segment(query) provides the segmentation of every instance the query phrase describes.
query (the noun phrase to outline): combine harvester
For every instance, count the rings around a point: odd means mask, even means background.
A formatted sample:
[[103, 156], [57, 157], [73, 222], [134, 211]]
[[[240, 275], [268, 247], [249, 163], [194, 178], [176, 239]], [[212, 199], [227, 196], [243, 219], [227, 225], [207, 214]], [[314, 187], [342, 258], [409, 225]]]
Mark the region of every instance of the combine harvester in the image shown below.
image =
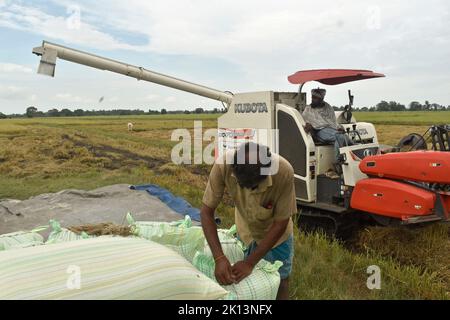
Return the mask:
[[[449, 127], [432, 126], [433, 147], [431, 151], [398, 152], [383, 154], [374, 125], [370, 123], [356, 121], [352, 114], [353, 97], [349, 91], [350, 102], [343, 112], [337, 113], [337, 121], [344, 127], [353, 144], [341, 146], [339, 161], [335, 163], [334, 146], [318, 144], [304, 129], [305, 122], [300, 112], [306, 105], [306, 93], [301, 92], [303, 85], [311, 80], [327, 85], [334, 85], [360, 80], [383, 77], [385, 75], [365, 70], [345, 70], [337, 69], [300, 71], [287, 78], [291, 83], [300, 86], [297, 92], [282, 92], [266, 91], [234, 94], [203, 86], [127, 64], [47, 42], [43, 42], [42, 46], [33, 49], [33, 53], [41, 57], [38, 73], [54, 76], [57, 58], [103, 70], [110, 71], [141, 80], [148, 81], [195, 94], [222, 102], [228, 111], [218, 119], [218, 152], [237, 147], [237, 143], [251, 140], [261, 142], [262, 138], [272, 151], [281, 155], [292, 164], [295, 174], [295, 185], [298, 204], [301, 209], [301, 218], [335, 233], [346, 229], [361, 220], [373, 219], [382, 225], [401, 224], [413, 224], [437, 221], [448, 221], [450, 213], [450, 166]], [[328, 177], [327, 171], [337, 168], [341, 177]]]

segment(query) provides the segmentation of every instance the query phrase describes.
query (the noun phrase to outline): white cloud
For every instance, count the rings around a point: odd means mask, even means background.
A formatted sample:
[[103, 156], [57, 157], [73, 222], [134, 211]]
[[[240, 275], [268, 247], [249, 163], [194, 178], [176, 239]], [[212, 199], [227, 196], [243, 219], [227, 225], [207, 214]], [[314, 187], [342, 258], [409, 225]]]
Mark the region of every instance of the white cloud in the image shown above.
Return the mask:
[[177, 101], [176, 97], [172, 96], [170, 96], [166, 98], [165, 97], [164, 102], [169, 103], [175, 103]]
[[26, 88], [13, 85], [1, 85], [0, 83], [0, 99], [10, 101], [23, 101], [32, 102], [37, 100], [37, 95], [33, 93], [30, 93], [30, 90]]
[[48, 38], [61, 40], [75, 44], [82, 45], [109, 50], [118, 49], [139, 49], [125, 43], [118, 41], [108, 34], [100, 31], [85, 21], [81, 20], [79, 24], [75, 23], [71, 11], [65, 16], [57, 16], [49, 14], [31, 6], [27, 6], [19, 4], [6, 4], [0, 13], [0, 27], [4, 27], [31, 32]]
[[32, 69], [28, 67], [16, 64], [10, 63], [0, 63], [0, 73], [31, 73], [32, 71]]
[[149, 95], [145, 96], [143, 100], [151, 102], [158, 101], [160, 98], [160, 96], [156, 94], [147, 94]]
[[24, 88], [11, 85], [7, 86], [0, 85], [0, 99], [9, 100], [21, 100], [25, 98], [26, 96]]
[[55, 97], [58, 101], [68, 103], [93, 103], [94, 101], [94, 99], [82, 97], [77, 95], [74, 95], [70, 93], [59, 93], [55, 95]]
[[[192, 73], [187, 79], [207, 79], [220, 88], [236, 92], [270, 90], [297, 90], [287, 82], [287, 76], [301, 69], [330, 68], [364, 68], [386, 73], [389, 78], [327, 88], [331, 104], [342, 105], [346, 103], [346, 88], [356, 89], [356, 102], [361, 106], [371, 106], [383, 99], [402, 99], [404, 103], [425, 97], [440, 103], [450, 103], [450, 91], [443, 89], [450, 81], [450, 39], [448, 31], [450, 27], [449, 3], [445, 0], [413, 1], [400, 0], [371, 2], [342, 0], [319, 0], [314, 3], [300, 0], [272, 1], [268, 0], [226, 1], [171, 0], [157, 1], [130, 0], [126, 1], [112, 0], [86, 1], [52, 0], [55, 5], [65, 8], [75, 3], [81, 7], [81, 24], [79, 30], [67, 27], [68, 12], [58, 16], [49, 10], [39, 9], [26, 2], [6, 2], [0, 13], [0, 26], [32, 32], [50, 40], [61, 40], [76, 48], [82, 46], [89, 48], [107, 50], [124, 49], [141, 53], [142, 59], [146, 53], [156, 53], [164, 58], [189, 56], [198, 61], [206, 60], [199, 73]], [[184, 107], [203, 102], [202, 98], [189, 98], [183, 93], [156, 89], [151, 94], [136, 85], [118, 91], [117, 96], [125, 107], [132, 103], [145, 101], [165, 107], [164, 103], [170, 103], [174, 107]], [[234, 79], [225, 79], [220, 72], [224, 70], [214, 62], [223, 61], [236, 70]], [[91, 90], [85, 81], [80, 81], [73, 87], [74, 97], [84, 101], [82, 92]], [[117, 86], [116, 78], [104, 78], [103, 87]], [[157, 71], [167, 72], [152, 61], [148, 66]], [[132, 45], [130, 39], [138, 36], [142, 45]], [[79, 78], [83, 79], [87, 71], [80, 67]], [[65, 92], [61, 85], [57, 90]]]
[[[415, 1], [379, 1], [375, 4], [345, 0], [323, 0], [312, 3], [307, 1], [289, 0], [283, 2], [263, 0], [227, 1], [212, 0], [207, 2], [170, 0], [154, 1], [130, 0], [126, 2], [105, 0], [93, 1], [76, 1], [81, 6], [84, 17], [93, 23], [108, 29], [140, 35], [149, 39], [149, 44], [140, 46], [118, 45], [133, 50], [155, 52], [161, 54], [179, 54], [221, 58], [233, 63], [245, 74], [249, 90], [258, 85], [287, 86], [286, 78], [290, 73], [307, 68], [372, 68], [385, 63], [396, 66], [396, 70], [402, 70], [411, 64], [410, 56], [422, 60], [424, 55], [428, 55], [428, 66], [433, 67], [434, 56], [450, 54], [448, 31], [450, 27], [448, 5], [446, 0], [436, 0], [427, 2]], [[109, 8], [106, 15], [104, 8]], [[65, 1], [66, 6], [72, 2]]]

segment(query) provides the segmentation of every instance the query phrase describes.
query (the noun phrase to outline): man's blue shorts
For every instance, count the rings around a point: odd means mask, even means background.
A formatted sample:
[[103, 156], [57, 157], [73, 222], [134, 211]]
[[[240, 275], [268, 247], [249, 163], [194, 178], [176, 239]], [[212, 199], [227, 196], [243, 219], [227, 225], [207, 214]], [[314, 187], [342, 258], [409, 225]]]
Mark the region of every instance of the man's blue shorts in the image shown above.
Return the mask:
[[[291, 234], [288, 239], [276, 247], [272, 249], [262, 258], [272, 263], [278, 260], [282, 262], [283, 266], [279, 270], [280, 276], [282, 280], [288, 278], [292, 270], [292, 264], [294, 253], [293, 235]], [[256, 249], [257, 245], [254, 240], [248, 247], [245, 252], [245, 257], [247, 257]]]

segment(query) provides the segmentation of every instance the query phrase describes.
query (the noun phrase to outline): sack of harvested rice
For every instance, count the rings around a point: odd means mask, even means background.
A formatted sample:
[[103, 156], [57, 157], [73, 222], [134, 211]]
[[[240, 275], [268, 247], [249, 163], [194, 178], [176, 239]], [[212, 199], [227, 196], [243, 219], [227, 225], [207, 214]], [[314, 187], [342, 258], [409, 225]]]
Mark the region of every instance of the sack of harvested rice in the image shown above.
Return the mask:
[[[251, 275], [250, 275], [237, 284], [228, 285], [222, 287], [230, 293], [226, 297], [227, 299], [248, 300], [275, 300], [277, 295], [278, 290], [280, 283], [280, 276], [278, 272], [279, 268], [282, 266], [282, 262], [278, 261], [272, 264], [265, 260], [261, 260], [255, 267]], [[214, 274], [215, 268], [214, 258], [199, 252], [194, 257], [193, 263], [196, 268], [204, 274], [215, 281], [216, 281]]]
[[30, 231], [22, 231], [0, 235], [0, 251], [7, 250], [23, 248], [34, 246], [42, 245], [44, 243], [44, 239], [38, 232], [42, 231], [48, 228], [48, 226], [43, 227], [39, 227]]
[[[211, 256], [212, 254], [201, 227], [197, 226], [193, 226], [190, 217], [186, 215], [184, 219], [172, 222], [157, 222], [135, 221], [129, 212], [126, 219], [132, 228], [133, 234], [169, 247], [184, 256], [188, 261], [192, 262], [195, 254], [199, 251]], [[236, 225], [229, 229], [219, 229], [218, 234], [224, 253], [228, 258], [231, 263], [235, 263], [244, 259], [244, 250], [246, 246], [233, 235], [236, 233]]]
[[156, 222], [134, 221], [133, 217], [129, 213], [127, 216], [127, 220], [131, 227], [134, 235], [150, 240], [168, 247], [182, 255], [186, 259], [191, 262], [194, 256], [197, 251], [202, 251], [204, 247], [204, 239], [203, 230], [199, 227], [192, 227], [192, 222], [189, 216], [186, 216], [185, 219], [173, 222]]
[[[244, 255], [245, 245], [233, 235], [236, 234], [236, 226], [234, 225], [229, 229], [218, 229], [219, 240], [221, 244], [224, 255], [226, 256], [231, 264], [244, 260], [245, 254]], [[212, 252], [205, 238], [205, 247], [203, 253], [208, 256], [212, 257]]]
[[50, 220], [49, 224], [51, 225], [52, 231], [49, 235], [46, 244], [51, 244], [65, 242], [73, 241], [75, 240], [86, 239], [90, 237], [87, 233], [83, 232], [80, 234], [78, 234], [69, 230], [65, 228], [62, 228], [59, 222], [55, 220]]
[[113, 299], [132, 299], [136, 300], [147, 299], [157, 300], [162, 299], [199, 299], [203, 300], [224, 298], [228, 292], [196, 269], [182, 257], [170, 249], [148, 240], [136, 238], [108, 237], [103, 236], [79, 241], [74, 241], [8, 251], [0, 251], [0, 299], [86, 299], [90, 300]]

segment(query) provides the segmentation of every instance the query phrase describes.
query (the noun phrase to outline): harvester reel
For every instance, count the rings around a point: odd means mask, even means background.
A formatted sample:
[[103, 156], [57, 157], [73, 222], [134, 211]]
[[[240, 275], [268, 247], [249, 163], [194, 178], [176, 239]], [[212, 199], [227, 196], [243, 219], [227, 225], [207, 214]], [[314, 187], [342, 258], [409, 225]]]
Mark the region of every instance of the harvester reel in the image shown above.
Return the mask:
[[427, 150], [427, 144], [425, 140], [422, 135], [416, 133], [412, 133], [408, 135], [401, 139], [397, 146], [398, 150], [401, 152], [411, 151], [418, 150]]

